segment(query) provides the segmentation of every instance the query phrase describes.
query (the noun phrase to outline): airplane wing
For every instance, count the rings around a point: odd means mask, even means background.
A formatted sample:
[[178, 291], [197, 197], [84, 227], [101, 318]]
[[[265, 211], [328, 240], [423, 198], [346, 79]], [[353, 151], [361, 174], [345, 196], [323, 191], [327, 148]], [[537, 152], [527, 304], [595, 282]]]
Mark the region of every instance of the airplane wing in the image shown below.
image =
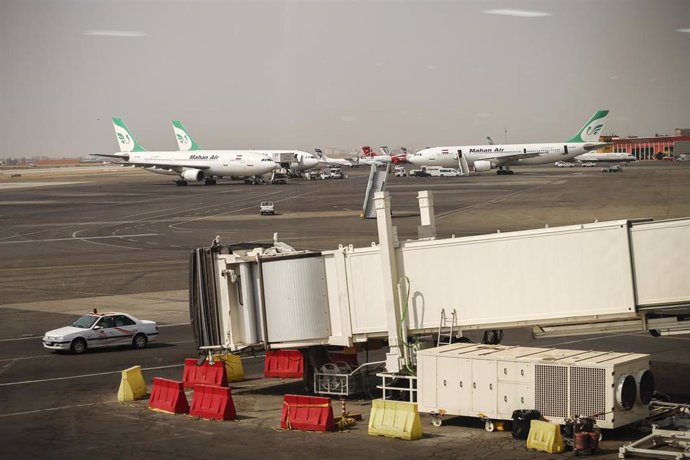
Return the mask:
[[515, 152], [513, 153], [500, 154], [493, 155], [489, 155], [481, 157], [480, 160], [492, 160], [496, 161], [500, 163], [508, 162], [521, 159], [525, 159], [539, 156], [544, 152], [530, 152], [526, 153], [522, 152]]
[[172, 171], [181, 172], [187, 169], [191, 169], [206, 170], [211, 168], [207, 165], [197, 165], [188, 163], [183, 165], [177, 164], [171, 164], [155, 162], [146, 163], [132, 162], [127, 162], [127, 164], [132, 166], [144, 168], [149, 168], [153, 167], [155, 168], [171, 170]]
[[320, 163], [329, 167], [331, 167], [352, 166], [352, 163], [350, 161], [343, 159], [320, 159], [319, 161]]
[[199, 164], [187, 163], [183, 165], [179, 164], [171, 164], [163, 162], [147, 162], [143, 163], [139, 162], [129, 162], [129, 154], [125, 153], [105, 154], [93, 153], [89, 155], [106, 157], [119, 159], [124, 161], [126, 165], [144, 168], [152, 168], [166, 169], [180, 173], [187, 169], [192, 169], [205, 170], [210, 169], [211, 166]]
[[129, 158], [129, 154], [125, 153], [104, 154], [100, 153], [91, 153], [88, 155], [95, 156], [114, 158], [119, 159], [127, 161]]

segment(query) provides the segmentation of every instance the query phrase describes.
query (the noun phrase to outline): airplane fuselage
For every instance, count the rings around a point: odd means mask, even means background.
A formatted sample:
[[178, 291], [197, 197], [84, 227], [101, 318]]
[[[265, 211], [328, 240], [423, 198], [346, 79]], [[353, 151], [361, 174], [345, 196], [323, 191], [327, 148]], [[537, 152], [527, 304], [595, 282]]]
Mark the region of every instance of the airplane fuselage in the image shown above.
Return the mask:
[[582, 162], [629, 162], [637, 160], [635, 156], [631, 154], [620, 152], [614, 152], [602, 153], [591, 152], [584, 154], [577, 157], [576, 160]]
[[[127, 163], [143, 167], [150, 172], [173, 175], [185, 170], [196, 169], [203, 169], [205, 176], [249, 176], [266, 174], [276, 168], [275, 162], [268, 156], [261, 152], [242, 150], [218, 150], [208, 151], [198, 150], [185, 152], [179, 151], [154, 151], [130, 152]], [[148, 163], [152, 167], [145, 167]]]
[[426, 148], [408, 156], [407, 161], [415, 165], [424, 165], [457, 168], [460, 155], [464, 156], [470, 168], [478, 161], [489, 161], [498, 166], [547, 164], [552, 162], [569, 160], [590, 150], [590, 143], [580, 143], [567, 142], [563, 143], [512, 144], [500, 145], [474, 145]]

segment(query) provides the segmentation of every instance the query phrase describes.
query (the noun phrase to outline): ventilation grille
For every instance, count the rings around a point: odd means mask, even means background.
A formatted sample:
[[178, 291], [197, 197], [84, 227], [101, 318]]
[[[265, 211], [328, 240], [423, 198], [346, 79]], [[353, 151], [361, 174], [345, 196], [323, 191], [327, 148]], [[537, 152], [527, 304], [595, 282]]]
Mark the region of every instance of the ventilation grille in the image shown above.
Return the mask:
[[[605, 370], [596, 368], [574, 367], [570, 367], [570, 395], [571, 415], [581, 415], [588, 416], [597, 413], [606, 413], [605, 376]], [[598, 420], [605, 420], [605, 415], [600, 415], [595, 418]]]
[[561, 366], [535, 365], [535, 402], [536, 408], [543, 416], [558, 417], [564, 418], [568, 416], [568, 368]]

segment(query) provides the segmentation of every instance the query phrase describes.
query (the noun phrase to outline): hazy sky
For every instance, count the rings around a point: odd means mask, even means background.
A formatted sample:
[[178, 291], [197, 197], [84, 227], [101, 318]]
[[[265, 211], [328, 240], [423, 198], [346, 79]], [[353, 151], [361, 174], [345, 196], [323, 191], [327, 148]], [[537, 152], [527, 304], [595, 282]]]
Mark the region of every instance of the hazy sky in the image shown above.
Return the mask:
[[483, 143], [488, 134], [498, 141], [521, 142], [561, 141], [573, 135], [596, 109], [612, 110], [605, 133], [651, 135], [690, 126], [690, 0], [658, 0], [348, 1], [0, 0], [0, 157], [41, 154], [59, 156], [118, 150], [110, 118], [121, 115], [145, 148], [161, 150], [177, 149], [169, 120], [179, 117], [204, 148], [292, 148], [337, 147], [348, 149], [358, 145], [423, 146]]

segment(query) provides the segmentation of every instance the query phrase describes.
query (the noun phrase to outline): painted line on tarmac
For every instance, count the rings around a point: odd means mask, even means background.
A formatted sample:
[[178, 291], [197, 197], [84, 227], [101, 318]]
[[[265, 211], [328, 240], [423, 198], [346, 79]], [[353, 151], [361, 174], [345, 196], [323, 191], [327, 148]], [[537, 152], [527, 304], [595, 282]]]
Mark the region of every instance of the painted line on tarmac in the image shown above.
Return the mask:
[[[118, 374], [122, 372], [120, 369], [116, 371], [112, 371], [97, 373], [79, 375], [75, 376], [59, 377], [47, 379], [29, 380], [16, 382], [0, 383], [0, 387], [14, 386], [18, 385], [36, 383], [41, 383], [76, 379], [83, 378], [94, 377], [107, 375]], [[158, 366], [154, 367], [142, 368], [141, 371], [159, 370], [164, 369], [184, 367], [184, 364], [174, 364], [172, 365]], [[265, 355], [257, 355], [242, 357], [239, 359], [245, 360], [265, 357]], [[176, 342], [179, 343], [187, 343], [192, 341], [186, 341], [184, 342]], [[36, 356], [37, 357], [42, 357], [46, 355]], [[28, 357], [24, 359], [33, 358], [34, 357]]]
[[[40, 339], [44, 337], [44, 335], [40, 335], [38, 336], [32, 336], [13, 338], [0, 339], [0, 342], [7, 342], [27, 340], [31, 340]], [[174, 327], [181, 326], [186, 326], [192, 324], [189, 322], [180, 322], [182, 323], [166, 324], [158, 324], [158, 328]]]
[[[47, 379], [43, 379], [22, 381], [16, 382], [0, 383], [0, 387], [13, 386], [25, 384], [39, 383], [68, 380], [75, 379], [92, 377], [115, 374], [121, 373], [121, 369], [117, 371], [112, 371], [97, 373], [79, 375], [75, 376], [59, 377]], [[142, 371], [152, 370], [156, 370], [179, 367], [184, 367], [184, 364], [176, 364], [172, 365], [162, 366], [146, 368], [142, 368]]]
[[0, 342], [9, 342], [13, 341], [30, 340], [40, 339], [45, 336], [42, 335], [40, 336], [32, 336], [16, 338], [0, 339]]
[[82, 237], [76, 237], [76, 236], [65, 238], [42, 239], [36, 240], [6, 241], [0, 241], [0, 244], [11, 244], [34, 243], [54, 242], [61, 241], [78, 241], [83, 240], [108, 239], [121, 239], [127, 237], [139, 237], [158, 236], [162, 235], [160, 234], [149, 233], [151, 234], [143, 234], [121, 235], [102, 236]]
[[[0, 363], [11, 361], [15, 361], [32, 359], [43, 358], [48, 358], [52, 356], [50, 353], [46, 354], [37, 355], [27, 356], [22, 357], [6, 358], [0, 359]], [[177, 345], [181, 344], [192, 343], [194, 340], [185, 340], [187, 341], [167, 342], [163, 342], [167, 345]]]
[[105, 401], [103, 402], [91, 403], [75, 405], [55, 407], [51, 408], [34, 410], [30, 411], [20, 412], [5, 414], [0, 414], [0, 418], [7, 417], [26, 415], [53, 411], [76, 408], [87, 407], [99, 405], [108, 404], [118, 403], [118, 401]]
[[82, 269], [83, 268], [114, 267], [137, 265], [152, 265], [163, 264], [167, 265], [174, 264], [188, 264], [188, 261], [170, 260], [171, 261], [163, 260], [158, 261], [152, 261], [130, 262], [106, 264], [69, 265], [64, 265], [32, 267], [5, 268], [0, 270], [0, 272], [30, 271], [49, 270], [61, 269], [60, 270], [76, 268]]

